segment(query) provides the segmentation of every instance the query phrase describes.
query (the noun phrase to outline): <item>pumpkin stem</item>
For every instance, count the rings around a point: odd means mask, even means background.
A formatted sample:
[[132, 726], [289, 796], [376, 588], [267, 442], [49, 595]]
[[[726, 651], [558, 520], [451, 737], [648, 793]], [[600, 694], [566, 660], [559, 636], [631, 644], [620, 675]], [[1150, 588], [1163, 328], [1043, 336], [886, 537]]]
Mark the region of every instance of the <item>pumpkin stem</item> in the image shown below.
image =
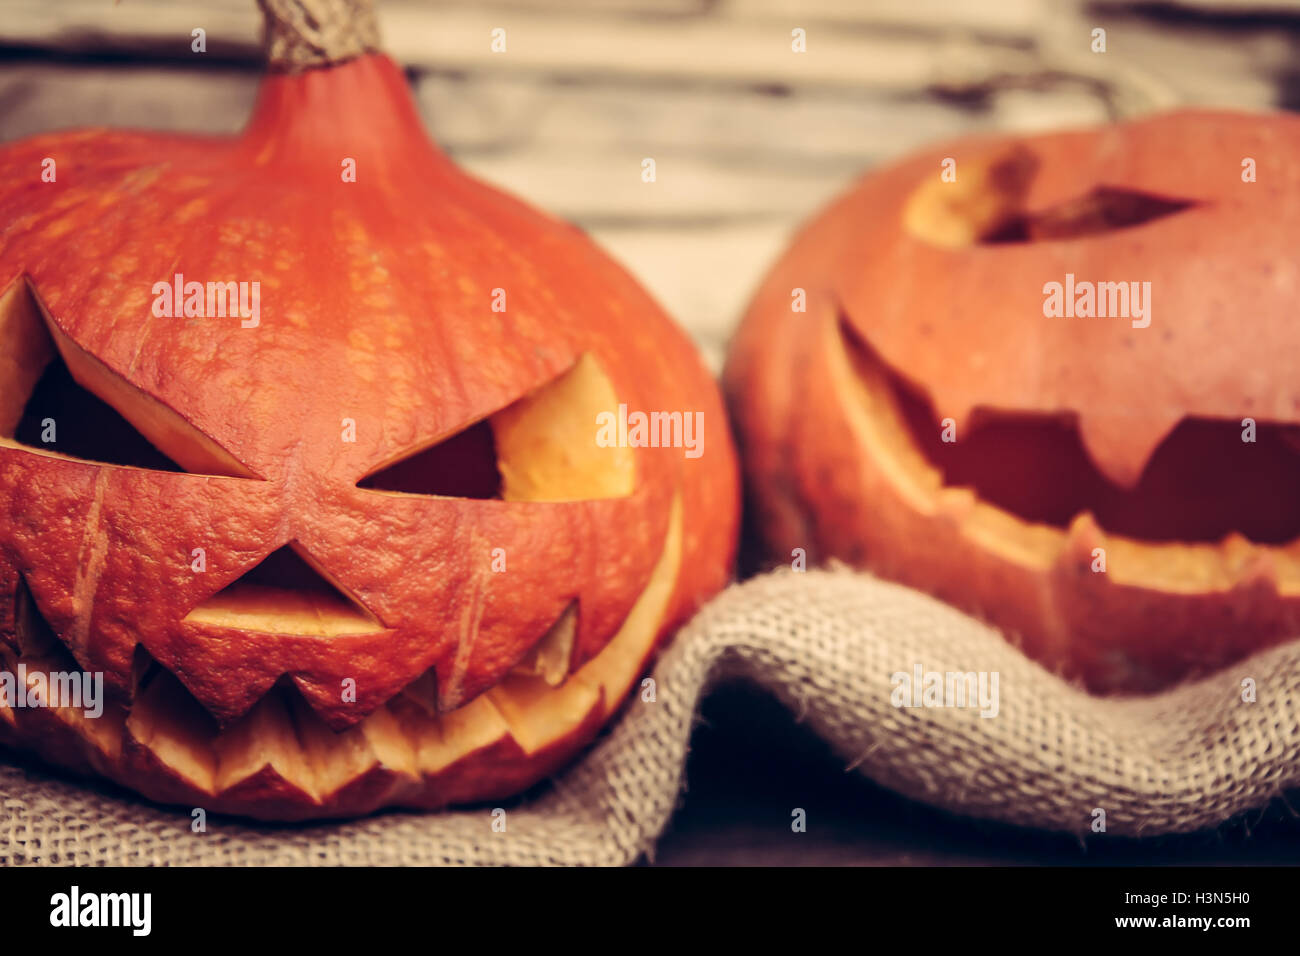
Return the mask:
[[257, 0], [265, 18], [264, 42], [270, 69], [293, 73], [344, 62], [380, 48], [378, 25], [373, 0]]

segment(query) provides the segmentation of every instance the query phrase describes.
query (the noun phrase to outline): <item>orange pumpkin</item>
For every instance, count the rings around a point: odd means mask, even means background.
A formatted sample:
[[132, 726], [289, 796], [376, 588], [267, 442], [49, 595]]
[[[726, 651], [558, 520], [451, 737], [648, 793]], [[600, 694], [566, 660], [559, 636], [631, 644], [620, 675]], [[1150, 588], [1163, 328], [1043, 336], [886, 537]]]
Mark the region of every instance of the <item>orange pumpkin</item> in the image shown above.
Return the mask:
[[799, 547], [814, 561], [836, 558], [933, 593], [996, 624], [1033, 657], [1099, 692], [1150, 691], [1300, 633], [1300, 386], [1292, 372], [1300, 273], [1294, 261], [1300, 239], [1300, 118], [1184, 111], [1089, 131], [971, 139], [928, 151], [867, 176], [803, 230], [758, 292], [733, 343], [724, 380], [742, 450], [755, 527], [768, 559], [786, 562]]
[[[97, 718], [74, 706], [0, 706], [0, 742], [109, 777], [156, 799], [276, 820], [349, 815], [388, 805], [426, 807], [511, 795], [570, 760], [620, 705], [660, 641], [728, 578], [738, 509], [736, 468], [718, 391], [689, 343], [642, 290], [578, 231], [464, 175], [426, 138], [399, 68], [373, 47], [374, 23], [356, 0], [357, 19], [328, 55], [300, 16], [272, 20], [272, 67], [247, 130], [233, 139], [91, 129], [37, 137], [0, 150], [0, 327], [6, 364], [0, 386], [0, 647], [7, 672], [102, 674], [108, 705]], [[708, 428], [704, 454], [597, 442], [598, 417], [619, 408], [700, 413]]]

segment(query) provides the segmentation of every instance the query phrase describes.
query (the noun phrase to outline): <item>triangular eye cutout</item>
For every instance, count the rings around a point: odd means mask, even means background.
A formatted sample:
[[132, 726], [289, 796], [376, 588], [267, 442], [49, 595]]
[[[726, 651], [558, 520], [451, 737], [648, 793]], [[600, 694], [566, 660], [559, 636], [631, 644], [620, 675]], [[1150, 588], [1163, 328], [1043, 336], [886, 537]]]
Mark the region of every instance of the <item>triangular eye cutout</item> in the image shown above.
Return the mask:
[[234, 582], [192, 610], [185, 621], [265, 633], [323, 636], [327, 637], [375, 632], [383, 629], [373, 616], [320, 573], [289, 544], [278, 549]]
[[106, 403], [76, 383], [61, 357], [51, 361], [36, 383], [11, 437], [19, 443], [34, 448], [94, 462], [132, 466], [161, 471], [181, 472], [182, 468], [158, 450], [125, 419]]
[[1033, 214], [1022, 213], [1005, 220], [994, 229], [980, 238], [981, 243], [989, 244], [1044, 241], [1084, 237], [1136, 226], [1184, 211], [1196, 205], [1195, 201], [1169, 198], [1132, 190], [1100, 186], [1087, 193]]
[[29, 282], [19, 279], [0, 294], [0, 444], [19, 444], [41, 451], [92, 462], [140, 467], [152, 470], [254, 478], [255, 474], [171, 409], [127, 381], [65, 336], [50, 320]]
[[443, 441], [403, 459], [363, 479], [357, 486], [371, 489], [471, 499], [490, 499], [499, 497], [501, 485], [493, 433], [488, 421], [482, 421]]
[[632, 448], [598, 441], [602, 416], [615, 417], [620, 405], [612, 384], [594, 357], [584, 352], [569, 369], [481, 421], [431, 445], [422, 446], [377, 469], [357, 483], [360, 488], [460, 498], [497, 498], [508, 501], [576, 501], [630, 496], [635, 488], [635, 456]]
[[991, 155], [966, 159], [960, 179], [949, 181], [930, 176], [909, 196], [904, 211], [904, 227], [912, 236], [940, 247], [957, 248], [978, 244], [1003, 244], [1078, 239], [1134, 227], [1196, 207], [1197, 200], [1162, 196], [1125, 187], [1100, 185], [1043, 210], [1027, 211], [1026, 204], [1042, 160], [1026, 146], [1016, 145]]

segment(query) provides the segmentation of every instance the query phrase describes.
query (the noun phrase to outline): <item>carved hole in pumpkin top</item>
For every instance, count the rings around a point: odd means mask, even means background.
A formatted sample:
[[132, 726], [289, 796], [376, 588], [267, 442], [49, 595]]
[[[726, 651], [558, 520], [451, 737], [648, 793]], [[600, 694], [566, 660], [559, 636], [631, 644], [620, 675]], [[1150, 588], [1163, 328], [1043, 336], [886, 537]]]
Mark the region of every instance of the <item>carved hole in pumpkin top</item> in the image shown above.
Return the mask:
[[334, 636], [375, 632], [383, 629], [373, 616], [326, 577], [305, 557], [296, 543], [292, 542], [273, 552], [245, 574], [193, 609], [186, 617], [185, 621], [265, 633]]
[[1024, 520], [1065, 529], [1078, 514], [1091, 513], [1104, 530], [1134, 539], [1155, 542], [1215, 542], [1235, 532], [1259, 544], [1281, 544], [1300, 537], [1300, 430], [1293, 426], [1258, 423], [1255, 443], [1243, 443], [1240, 420], [1184, 419], [1155, 450], [1133, 489], [1122, 488], [1105, 477], [1092, 462], [1079, 435], [1075, 416], [977, 409], [957, 442], [942, 442], [940, 421], [924, 391], [889, 365], [841, 319], [841, 333], [860, 382], [889, 390], [910, 448], [941, 474], [943, 486], [969, 488], [982, 500]]
[[635, 488], [635, 462], [632, 448], [598, 446], [598, 415], [617, 412], [619, 401], [609, 379], [594, 357], [584, 352], [569, 369], [486, 418], [434, 443], [423, 443], [369, 472], [357, 486], [379, 491], [515, 501], [577, 501], [630, 496]]
[[98, 463], [132, 466], [154, 470], [252, 478], [259, 477], [171, 409], [137, 388], [66, 337], [54, 324], [29, 281], [18, 280], [0, 294], [0, 444], [19, 445], [42, 453]]
[[1196, 207], [1197, 201], [1154, 195], [1143, 191], [1100, 185], [1084, 194], [1032, 212], [1024, 207], [1040, 161], [1027, 147], [1019, 144], [1000, 153], [959, 163], [955, 182], [929, 179], [910, 196], [903, 213], [904, 228], [915, 237], [939, 246], [958, 247], [979, 244], [1005, 244], [1077, 239], [1138, 226]]

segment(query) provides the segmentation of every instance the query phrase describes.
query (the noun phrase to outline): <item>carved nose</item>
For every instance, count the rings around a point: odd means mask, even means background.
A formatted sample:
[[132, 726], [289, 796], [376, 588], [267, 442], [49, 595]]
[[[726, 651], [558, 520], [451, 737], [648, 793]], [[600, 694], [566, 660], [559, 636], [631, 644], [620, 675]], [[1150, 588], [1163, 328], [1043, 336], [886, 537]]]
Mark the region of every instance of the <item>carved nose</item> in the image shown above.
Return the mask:
[[267, 633], [321, 636], [328, 637], [381, 631], [384, 627], [359, 601], [347, 594], [321, 572], [319, 565], [298, 542], [292, 541], [272, 553], [229, 585], [194, 608], [184, 620], [209, 625]]

